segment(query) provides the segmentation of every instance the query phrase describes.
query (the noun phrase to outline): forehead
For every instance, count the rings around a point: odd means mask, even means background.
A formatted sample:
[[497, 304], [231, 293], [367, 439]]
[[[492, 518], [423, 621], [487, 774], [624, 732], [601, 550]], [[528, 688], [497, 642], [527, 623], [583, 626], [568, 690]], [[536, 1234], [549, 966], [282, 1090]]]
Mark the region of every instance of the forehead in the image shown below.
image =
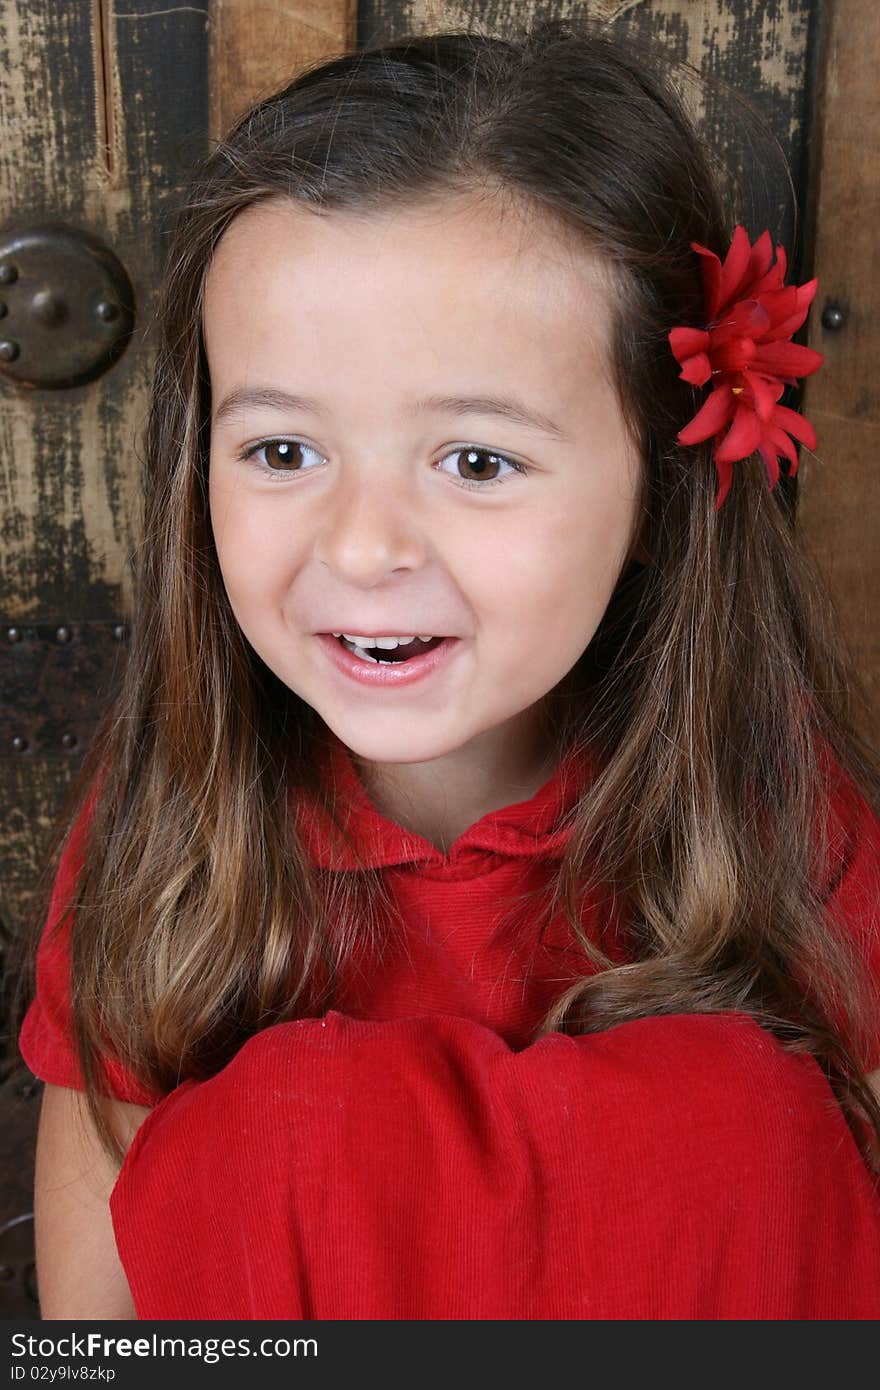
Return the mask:
[[613, 297], [610, 273], [585, 244], [545, 217], [497, 197], [448, 197], [406, 209], [362, 214], [336, 211], [321, 214], [291, 200], [273, 199], [250, 207], [236, 218], [220, 240], [207, 275], [204, 300], [204, 331], [211, 375], [243, 362], [245, 344], [249, 366], [260, 372], [281, 361], [305, 372], [358, 365], [363, 373], [367, 358], [393, 365], [396, 378], [456, 368], [467, 379], [479, 372], [482, 384], [491, 386], [493, 374], [518, 374], [559, 397], [576, 366], [606, 372]]

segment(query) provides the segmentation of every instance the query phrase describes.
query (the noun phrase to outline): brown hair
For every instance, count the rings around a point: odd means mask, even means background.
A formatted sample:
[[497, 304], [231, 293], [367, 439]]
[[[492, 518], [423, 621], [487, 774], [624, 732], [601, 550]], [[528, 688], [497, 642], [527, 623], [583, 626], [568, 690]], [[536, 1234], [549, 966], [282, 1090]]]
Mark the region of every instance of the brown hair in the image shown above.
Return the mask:
[[[880, 1110], [863, 1078], [876, 1021], [844, 923], [834, 923], [824, 900], [831, 870], [823, 809], [833, 793], [833, 759], [875, 809], [880, 807], [880, 771], [853, 725], [849, 701], [859, 689], [825, 594], [795, 540], [781, 491], [770, 495], [758, 456], [739, 464], [725, 506], [715, 513], [716, 475], [708, 446], [682, 450], [674, 436], [696, 407], [665, 340], [670, 326], [701, 321], [693, 240], [724, 254], [733, 224], [708, 157], [660, 56], [651, 58], [586, 22], [550, 21], [507, 41], [466, 31], [405, 38], [320, 63], [247, 114], [197, 171], [177, 222], [160, 309], [160, 338], [145, 461], [145, 520], [131, 656], [123, 686], [84, 765], [80, 789], [101, 782], [72, 911], [72, 989], [77, 1038], [91, 1112], [110, 1151], [120, 1155], [99, 1105], [101, 1055], [110, 1049], [156, 1092], [217, 1072], [256, 1030], [327, 1008], [357, 932], [370, 931], [381, 946], [382, 877], [369, 870], [332, 874], [310, 865], [291, 821], [291, 798], [305, 790], [335, 808], [314, 772], [323, 721], [261, 663], [241, 635], [226, 598], [213, 545], [206, 498], [209, 388], [200, 335], [202, 285], [216, 244], [236, 214], [262, 199], [289, 197], [318, 212], [387, 210], [455, 193], [504, 197], [579, 239], [613, 271], [618, 311], [612, 355], [620, 397], [645, 458], [642, 542], [650, 561], [627, 566], [592, 644], [550, 698], [559, 756], [586, 745], [601, 767], [577, 806], [574, 833], [546, 910], [562, 903], [597, 970], [561, 998], [541, 1027], [591, 1033], [651, 1014], [739, 1010], [821, 1065], [869, 1162], [868, 1126], [880, 1140]], [[629, 909], [628, 964], [616, 966], [579, 924], [579, 897], [597, 883]]]

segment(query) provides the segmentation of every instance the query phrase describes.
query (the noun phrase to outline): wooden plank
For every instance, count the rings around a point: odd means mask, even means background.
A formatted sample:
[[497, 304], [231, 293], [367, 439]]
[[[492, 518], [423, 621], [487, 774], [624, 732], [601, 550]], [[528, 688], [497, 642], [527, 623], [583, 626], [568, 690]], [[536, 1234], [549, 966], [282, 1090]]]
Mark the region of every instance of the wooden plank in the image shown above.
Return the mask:
[[357, 34], [357, 0], [307, 0], [292, 7], [286, 0], [213, 0], [211, 11], [210, 62], [210, 131], [212, 138], [220, 138], [238, 117], [252, 104], [283, 86], [302, 68], [355, 47]]
[[[135, 334], [123, 357], [110, 371], [89, 385], [69, 390], [31, 391], [0, 380], [0, 511], [4, 518], [0, 574], [0, 664], [9, 655], [3, 632], [9, 624], [74, 624], [90, 620], [114, 621], [129, 616], [132, 594], [132, 559], [138, 537], [141, 440], [152, 362], [149, 319], [165, 253], [170, 213], [187, 168], [207, 147], [207, 0], [149, 0], [0, 0], [0, 226], [18, 228], [53, 219], [93, 232], [123, 260], [134, 286], [137, 315]], [[49, 834], [81, 750], [53, 757], [12, 751], [8, 744], [0, 748], [0, 929], [17, 936], [26, 925]]]
[[[815, 269], [821, 288], [811, 320], [809, 343], [826, 355], [823, 369], [805, 382], [804, 409], [819, 435], [816, 455], [804, 455], [799, 470], [798, 529], [804, 545], [814, 557], [832, 593], [845, 638], [854, 655], [871, 706], [861, 721], [866, 736], [880, 750], [880, 629], [877, 612], [880, 590], [880, 511], [876, 482], [876, 462], [880, 439], [880, 393], [875, 366], [880, 358], [880, 253], [876, 229], [880, 212], [880, 90], [877, 79], [880, 56], [880, 7], [855, 0], [836, 0], [828, 4], [818, 109]], [[847, 317], [838, 330], [823, 327], [821, 310], [828, 305], [841, 305]]]

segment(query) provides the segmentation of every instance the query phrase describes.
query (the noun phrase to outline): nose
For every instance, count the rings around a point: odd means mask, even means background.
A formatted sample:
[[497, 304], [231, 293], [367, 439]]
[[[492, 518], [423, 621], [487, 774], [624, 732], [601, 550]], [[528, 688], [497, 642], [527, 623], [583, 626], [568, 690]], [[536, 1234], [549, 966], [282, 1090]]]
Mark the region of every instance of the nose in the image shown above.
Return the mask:
[[411, 501], [404, 496], [402, 487], [387, 480], [382, 483], [363, 475], [359, 478], [350, 477], [337, 491], [315, 535], [313, 556], [346, 582], [367, 588], [378, 585], [389, 575], [400, 570], [415, 570], [425, 562], [425, 541]]

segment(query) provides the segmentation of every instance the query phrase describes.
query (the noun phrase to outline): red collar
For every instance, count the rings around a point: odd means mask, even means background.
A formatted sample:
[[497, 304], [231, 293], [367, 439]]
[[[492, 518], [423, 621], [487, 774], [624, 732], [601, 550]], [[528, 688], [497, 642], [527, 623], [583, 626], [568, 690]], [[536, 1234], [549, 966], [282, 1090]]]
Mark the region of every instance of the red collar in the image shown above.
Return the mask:
[[[560, 858], [572, 831], [565, 818], [595, 770], [594, 760], [585, 752], [571, 754], [562, 760], [546, 783], [529, 799], [487, 813], [458, 837], [446, 854], [417, 832], [407, 830], [380, 813], [372, 804], [346, 746], [333, 735], [321, 766], [325, 782], [335, 785], [337, 800], [349, 836], [357, 846], [364, 866], [375, 868], [426, 863], [448, 868], [463, 860], [473, 861], [474, 853], [528, 858]], [[320, 868], [356, 869], [358, 860], [322, 807], [301, 793], [295, 805], [299, 831], [311, 860]]]

